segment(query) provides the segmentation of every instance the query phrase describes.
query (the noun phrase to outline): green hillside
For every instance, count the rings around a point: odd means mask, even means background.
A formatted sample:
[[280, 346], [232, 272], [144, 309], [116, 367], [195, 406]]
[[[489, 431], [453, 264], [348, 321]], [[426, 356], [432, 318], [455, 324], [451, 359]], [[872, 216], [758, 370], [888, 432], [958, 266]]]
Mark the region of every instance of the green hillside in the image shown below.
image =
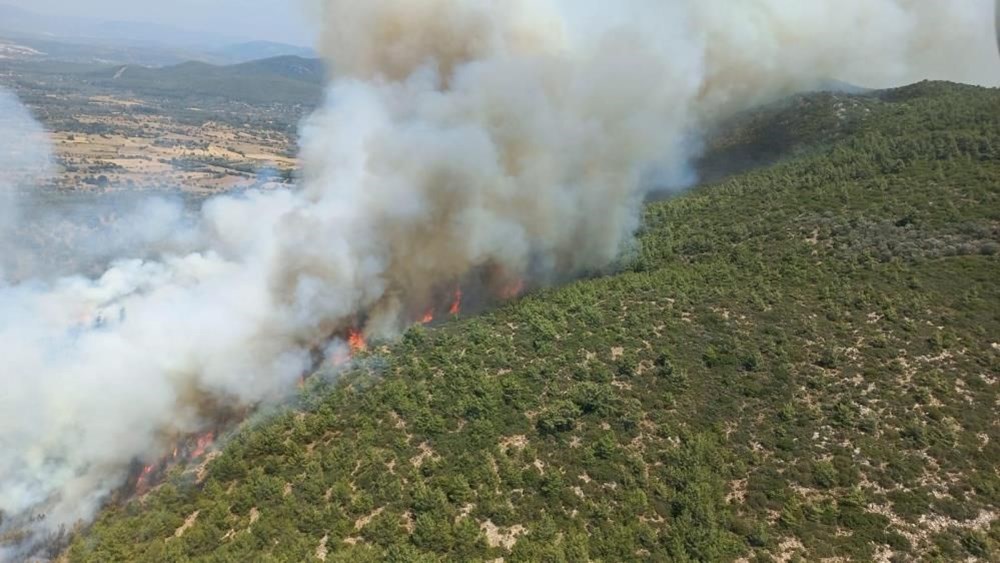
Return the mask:
[[163, 67], [150, 67], [138, 65], [116, 65], [54, 61], [0, 61], [0, 73], [10, 71], [17, 81], [50, 88], [59, 93], [72, 92], [130, 94], [154, 99], [171, 106], [212, 106], [220, 101], [264, 105], [281, 104], [314, 107], [321, 99], [327, 72], [321, 60], [288, 55], [223, 66], [194, 61]]
[[228, 66], [220, 66], [194, 61], [161, 68], [130, 66], [105, 67], [87, 74], [84, 78], [94, 86], [132, 90], [140, 94], [169, 96], [173, 98], [188, 99], [206, 96], [226, 98], [254, 103], [289, 103], [314, 105], [320, 101], [325, 74], [323, 63], [317, 59], [308, 59], [295, 56], [281, 56]]
[[1000, 422], [1000, 91], [940, 83], [923, 83], [898, 90], [861, 95], [812, 94], [744, 117], [712, 140], [706, 164], [751, 154], [732, 169], [714, 169], [721, 182], [648, 207], [640, 251], [612, 274], [537, 293], [483, 316], [457, 319], [435, 329], [412, 329], [400, 344], [378, 352], [335, 386], [312, 381], [301, 406], [240, 430], [202, 475], [178, 471], [145, 498], [109, 508], [66, 552], [70, 561], [454, 561], [809, 560], [838, 557], [854, 560], [995, 560], [1000, 554]]

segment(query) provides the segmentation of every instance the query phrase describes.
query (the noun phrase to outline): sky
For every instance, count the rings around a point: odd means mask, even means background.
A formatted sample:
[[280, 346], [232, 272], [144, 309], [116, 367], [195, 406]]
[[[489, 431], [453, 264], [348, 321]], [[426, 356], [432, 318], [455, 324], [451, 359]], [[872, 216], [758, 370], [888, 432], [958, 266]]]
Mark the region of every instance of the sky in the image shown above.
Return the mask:
[[138, 21], [171, 25], [198, 32], [218, 32], [242, 38], [277, 41], [304, 46], [313, 46], [313, 32], [308, 24], [306, 2], [302, 0], [0, 0], [0, 2], [44, 14], [121, 21]]

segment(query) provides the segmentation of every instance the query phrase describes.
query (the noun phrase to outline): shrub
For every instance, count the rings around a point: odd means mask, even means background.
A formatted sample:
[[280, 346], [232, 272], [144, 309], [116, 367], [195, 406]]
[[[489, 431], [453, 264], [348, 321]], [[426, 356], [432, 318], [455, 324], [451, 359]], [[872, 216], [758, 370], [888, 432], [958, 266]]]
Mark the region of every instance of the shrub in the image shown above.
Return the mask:
[[559, 400], [545, 409], [538, 416], [536, 424], [538, 431], [543, 434], [556, 434], [572, 430], [581, 414], [579, 407], [574, 402], [567, 400]]

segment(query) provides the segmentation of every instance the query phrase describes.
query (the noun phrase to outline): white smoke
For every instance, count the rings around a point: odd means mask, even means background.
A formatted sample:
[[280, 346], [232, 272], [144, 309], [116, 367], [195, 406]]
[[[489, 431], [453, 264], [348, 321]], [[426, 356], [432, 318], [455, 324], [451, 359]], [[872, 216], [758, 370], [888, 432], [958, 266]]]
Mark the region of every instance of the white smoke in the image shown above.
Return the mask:
[[73, 276], [0, 285], [0, 476], [0, 510], [15, 524], [44, 513], [39, 531], [90, 518], [109, 492], [122, 485], [136, 460], [148, 464], [164, 454], [167, 436], [200, 431], [207, 422], [204, 404], [254, 405], [287, 397], [317, 351], [359, 322], [369, 337], [396, 337], [443, 289], [471, 283], [502, 285], [525, 277], [542, 284], [608, 266], [631, 242], [648, 189], [685, 183], [698, 131], [736, 111], [834, 78], [878, 87], [929, 77], [1000, 83], [989, 0], [743, 0], [571, 0], [329, 0], [320, 7], [324, 30], [320, 48], [337, 72], [323, 106], [302, 129], [303, 180], [299, 189], [223, 197], [208, 202], [182, 243], [151, 235], [142, 249], [130, 249], [97, 278]]
[[24, 280], [41, 278], [50, 279], [67, 274], [77, 274], [99, 268], [110, 260], [124, 256], [146, 256], [166, 249], [181, 250], [197, 246], [196, 238], [179, 202], [130, 194], [110, 195], [100, 198], [57, 193], [44, 184], [53, 177], [56, 166], [47, 134], [13, 94], [0, 89], [0, 282], [9, 284]]
[[44, 130], [12, 94], [0, 90], [0, 281], [4, 278], [6, 272], [19, 267], [19, 259], [23, 259], [24, 255], [18, 241], [17, 230], [21, 222], [22, 200], [30, 197], [30, 191], [51, 173], [53, 164], [51, 150]]

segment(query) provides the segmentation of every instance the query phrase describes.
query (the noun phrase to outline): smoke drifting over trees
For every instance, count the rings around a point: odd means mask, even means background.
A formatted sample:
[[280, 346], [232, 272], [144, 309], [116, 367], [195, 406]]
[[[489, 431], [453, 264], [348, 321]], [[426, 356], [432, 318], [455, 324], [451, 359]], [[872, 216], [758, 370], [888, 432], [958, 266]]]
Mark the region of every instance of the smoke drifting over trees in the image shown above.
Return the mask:
[[[1000, 83], [989, 0], [690, 1], [329, 0], [323, 5], [321, 51], [337, 71], [324, 104], [302, 127], [303, 179], [298, 189], [219, 197], [206, 203], [195, 226], [179, 226], [185, 236], [148, 236], [142, 249], [120, 253], [100, 277], [66, 276], [0, 283], [0, 385], [0, 509], [9, 528], [45, 514], [34, 526], [43, 531], [90, 517], [108, 493], [123, 484], [135, 462], [149, 463], [164, 455], [168, 436], [203, 431], [216, 405], [252, 406], [286, 399], [320, 350], [355, 326], [374, 338], [393, 338], [417, 319], [441, 289], [472, 283], [500, 286], [524, 278], [542, 284], [607, 267], [631, 243], [648, 190], [681, 188], [693, 181], [688, 163], [697, 151], [699, 131], [734, 112], [835, 78], [873, 87], [932, 77], [987, 83]], [[7, 128], [24, 111], [5, 103], [2, 138], [18, 135]], [[4, 175], [15, 166], [2, 159]]]

